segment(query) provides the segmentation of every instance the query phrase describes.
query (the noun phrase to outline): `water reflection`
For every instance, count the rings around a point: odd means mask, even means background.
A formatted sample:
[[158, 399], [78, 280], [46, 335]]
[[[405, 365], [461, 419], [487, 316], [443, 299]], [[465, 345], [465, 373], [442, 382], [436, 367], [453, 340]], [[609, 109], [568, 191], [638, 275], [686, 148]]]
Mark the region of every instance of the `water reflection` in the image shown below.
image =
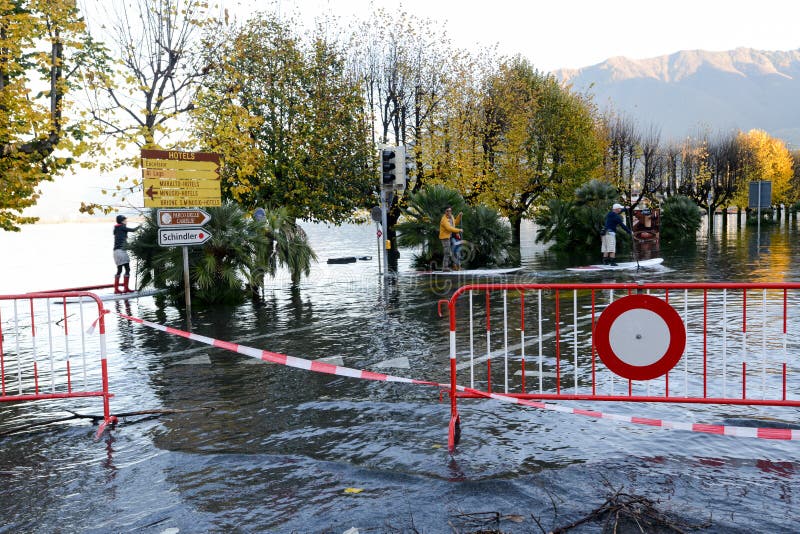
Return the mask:
[[[133, 324], [112, 314], [107, 316], [112, 412], [151, 408], [196, 410], [122, 424], [97, 444], [85, 424], [51, 426], [42, 431], [3, 437], [0, 464], [5, 528], [23, 531], [57, 531], [67, 524], [80, 531], [207, 531], [342, 532], [353, 526], [366, 530], [447, 531], [452, 510], [537, 514], [554, 526], [589, 512], [611, 484], [665, 499], [688, 518], [703, 521], [713, 511], [712, 531], [746, 530], [779, 531], [799, 521], [790, 497], [799, 472], [795, 444], [683, 433], [540, 411], [483, 400], [461, 402], [463, 436], [455, 457], [447, 454], [448, 403], [435, 388], [362, 381], [280, 367]], [[375, 239], [373, 227], [309, 225], [308, 234], [322, 262], [294, 289], [285, 274], [269, 281], [261, 298], [236, 306], [193, 310], [193, 327], [202, 335], [310, 359], [338, 356], [346, 366], [441, 382], [448, 382], [448, 319], [438, 317], [436, 303], [459, 287], [457, 279], [411, 275], [409, 267], [412, 251], [401, 250], [398, 277], [385, 284], [375, 261], [341, 265], [325, 265], [327, 256], [373, 254]], [[730, 220], [709, 237], [703, 234], [693, 246], [661, 246], [664, 269], [591, 275], [567, 273], [552, 253], [532, 240], [533, 226], [523, 227], [523, 272], [506, 279], [532, 282], [589, 281], [773, 281], [798, 279], [797, 224], [762, 227], [761, 233]], [[796, 410], [749, 407], [575, 405], [628, 415], [696, 422], [796, 420]], [[62, 402], [0, 406], [0, 429], [30, 418], [63, 415], [65, 409], [97, 412], [97, 403]], [[160, 298], [108, 305], [114, 311], [179, 328], [183, 313]], [[65, 224], [31, 240], [31, 247], [71, 237]], [[538, 529], [530, 520], [520, 525], [503, 524], [504, 532], [530, 532]], [[405, 357], [410, 368], [382, 368], [379, 363]], [[87, 261], [108, 267], [104, 246]], [[115, 509], [114, 518], [97, 518], [96, 510]], [[101, 224], [99, 242], [107, 242], [107, 228]], [[722, 318], [714, 315], [711, 327], [722, 328]], [[547, 294], [543, 306], [554, 306], [553, 295]], [[511, 315], [510, 328], [519, 328], [518, 317]], [[363, 489], [358, 495], [343, 492], [350, 487]], [[554, 354], [550, 340], [544, 355]]]

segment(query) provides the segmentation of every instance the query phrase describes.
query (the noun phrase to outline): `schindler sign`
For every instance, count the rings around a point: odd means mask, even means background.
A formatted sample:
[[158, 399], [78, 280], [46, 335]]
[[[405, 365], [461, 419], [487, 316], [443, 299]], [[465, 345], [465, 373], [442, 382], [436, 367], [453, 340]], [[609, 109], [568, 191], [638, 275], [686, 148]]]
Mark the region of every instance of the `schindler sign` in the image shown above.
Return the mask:
[[198, 245], [204, 243], [212, 237], [210, 233], [203, 228], [178, 228], [174, 229], [166, 228], [160, 228], [158, 234], [158, 242], [160, 246]]

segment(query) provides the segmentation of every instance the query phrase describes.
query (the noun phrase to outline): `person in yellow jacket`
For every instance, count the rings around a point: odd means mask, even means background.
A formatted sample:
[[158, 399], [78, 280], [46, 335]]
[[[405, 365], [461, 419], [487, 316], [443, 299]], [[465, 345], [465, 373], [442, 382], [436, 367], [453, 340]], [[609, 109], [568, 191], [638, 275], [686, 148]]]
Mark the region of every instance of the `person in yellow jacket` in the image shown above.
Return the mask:
[[452, 213], [452, 208], [447, 205], [445, 212], [440, 221], [439, 233], [439, 237], [442, 244], [443, 252], [443, 260], [442, 271], [450, 271], [451, 261], [455, 270], [460, 268], [458, 262], [454, 256], [451, 246], [451, 237], [453, 233], [461, 233], [462, 229], [456, 227], [461, 223], [462, 215], [460, 212], [454, 219]]

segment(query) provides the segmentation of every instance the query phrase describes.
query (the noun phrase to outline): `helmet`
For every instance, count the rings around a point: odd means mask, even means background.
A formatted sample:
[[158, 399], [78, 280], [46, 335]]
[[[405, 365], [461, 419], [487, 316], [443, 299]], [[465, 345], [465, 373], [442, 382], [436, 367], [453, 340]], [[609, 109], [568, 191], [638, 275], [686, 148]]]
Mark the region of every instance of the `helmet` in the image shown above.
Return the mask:
[[116, 217], [116, 221], [118, 224], [122, 224], [126, 219], [127, 218], [123, 215], [117, 215]]

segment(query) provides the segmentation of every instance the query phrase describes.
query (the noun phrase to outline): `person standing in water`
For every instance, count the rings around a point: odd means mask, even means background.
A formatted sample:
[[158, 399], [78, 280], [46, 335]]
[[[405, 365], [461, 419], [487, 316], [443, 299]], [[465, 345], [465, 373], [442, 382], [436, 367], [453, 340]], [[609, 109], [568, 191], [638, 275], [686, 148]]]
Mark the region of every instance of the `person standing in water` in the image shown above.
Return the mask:
[[601, 237], [601, 252], [603, 256], [602, 260], [604, 264], [614, 266], [618, 265], [615, 261], [616, 243], [616, 233], [617, 227], [621, 226], [627, 233], [633, 237], [631, 229], [626, 226], [620, 214], [623, 209], [622, 205], [618, 203], [614, 203], [611, 209], [606, 216]]
[[443, 252], [443, 258], [442, 271], [450, 271], [450, 265], [453, 264], [455, 270], [459, 269], [457, 260], [455, 259], [451, 245], [451, 238], [454, 233], [461, 233], [462, 230], [455, 226], [461, 223], [462, 214], [460, 213], [454, 219], [452, 215], [452, 208], [448, 205], [440, 221], [439, 237], [442, 244]]
[[[116, 216], [116, 224], [113, 229], [114, 241], [113, 256], [117, 269], [114, 281], [114, 293], [126, 293], [134, 291], [129, 288], [130, 277], [130, 259], [126, 249], [128, 233], [135, 231], [140, 227], [130, 228], [126, 226], [127, 218], [123, 215]], [[120, 287], [120, 279], [124, 269], [124, 287]]]

